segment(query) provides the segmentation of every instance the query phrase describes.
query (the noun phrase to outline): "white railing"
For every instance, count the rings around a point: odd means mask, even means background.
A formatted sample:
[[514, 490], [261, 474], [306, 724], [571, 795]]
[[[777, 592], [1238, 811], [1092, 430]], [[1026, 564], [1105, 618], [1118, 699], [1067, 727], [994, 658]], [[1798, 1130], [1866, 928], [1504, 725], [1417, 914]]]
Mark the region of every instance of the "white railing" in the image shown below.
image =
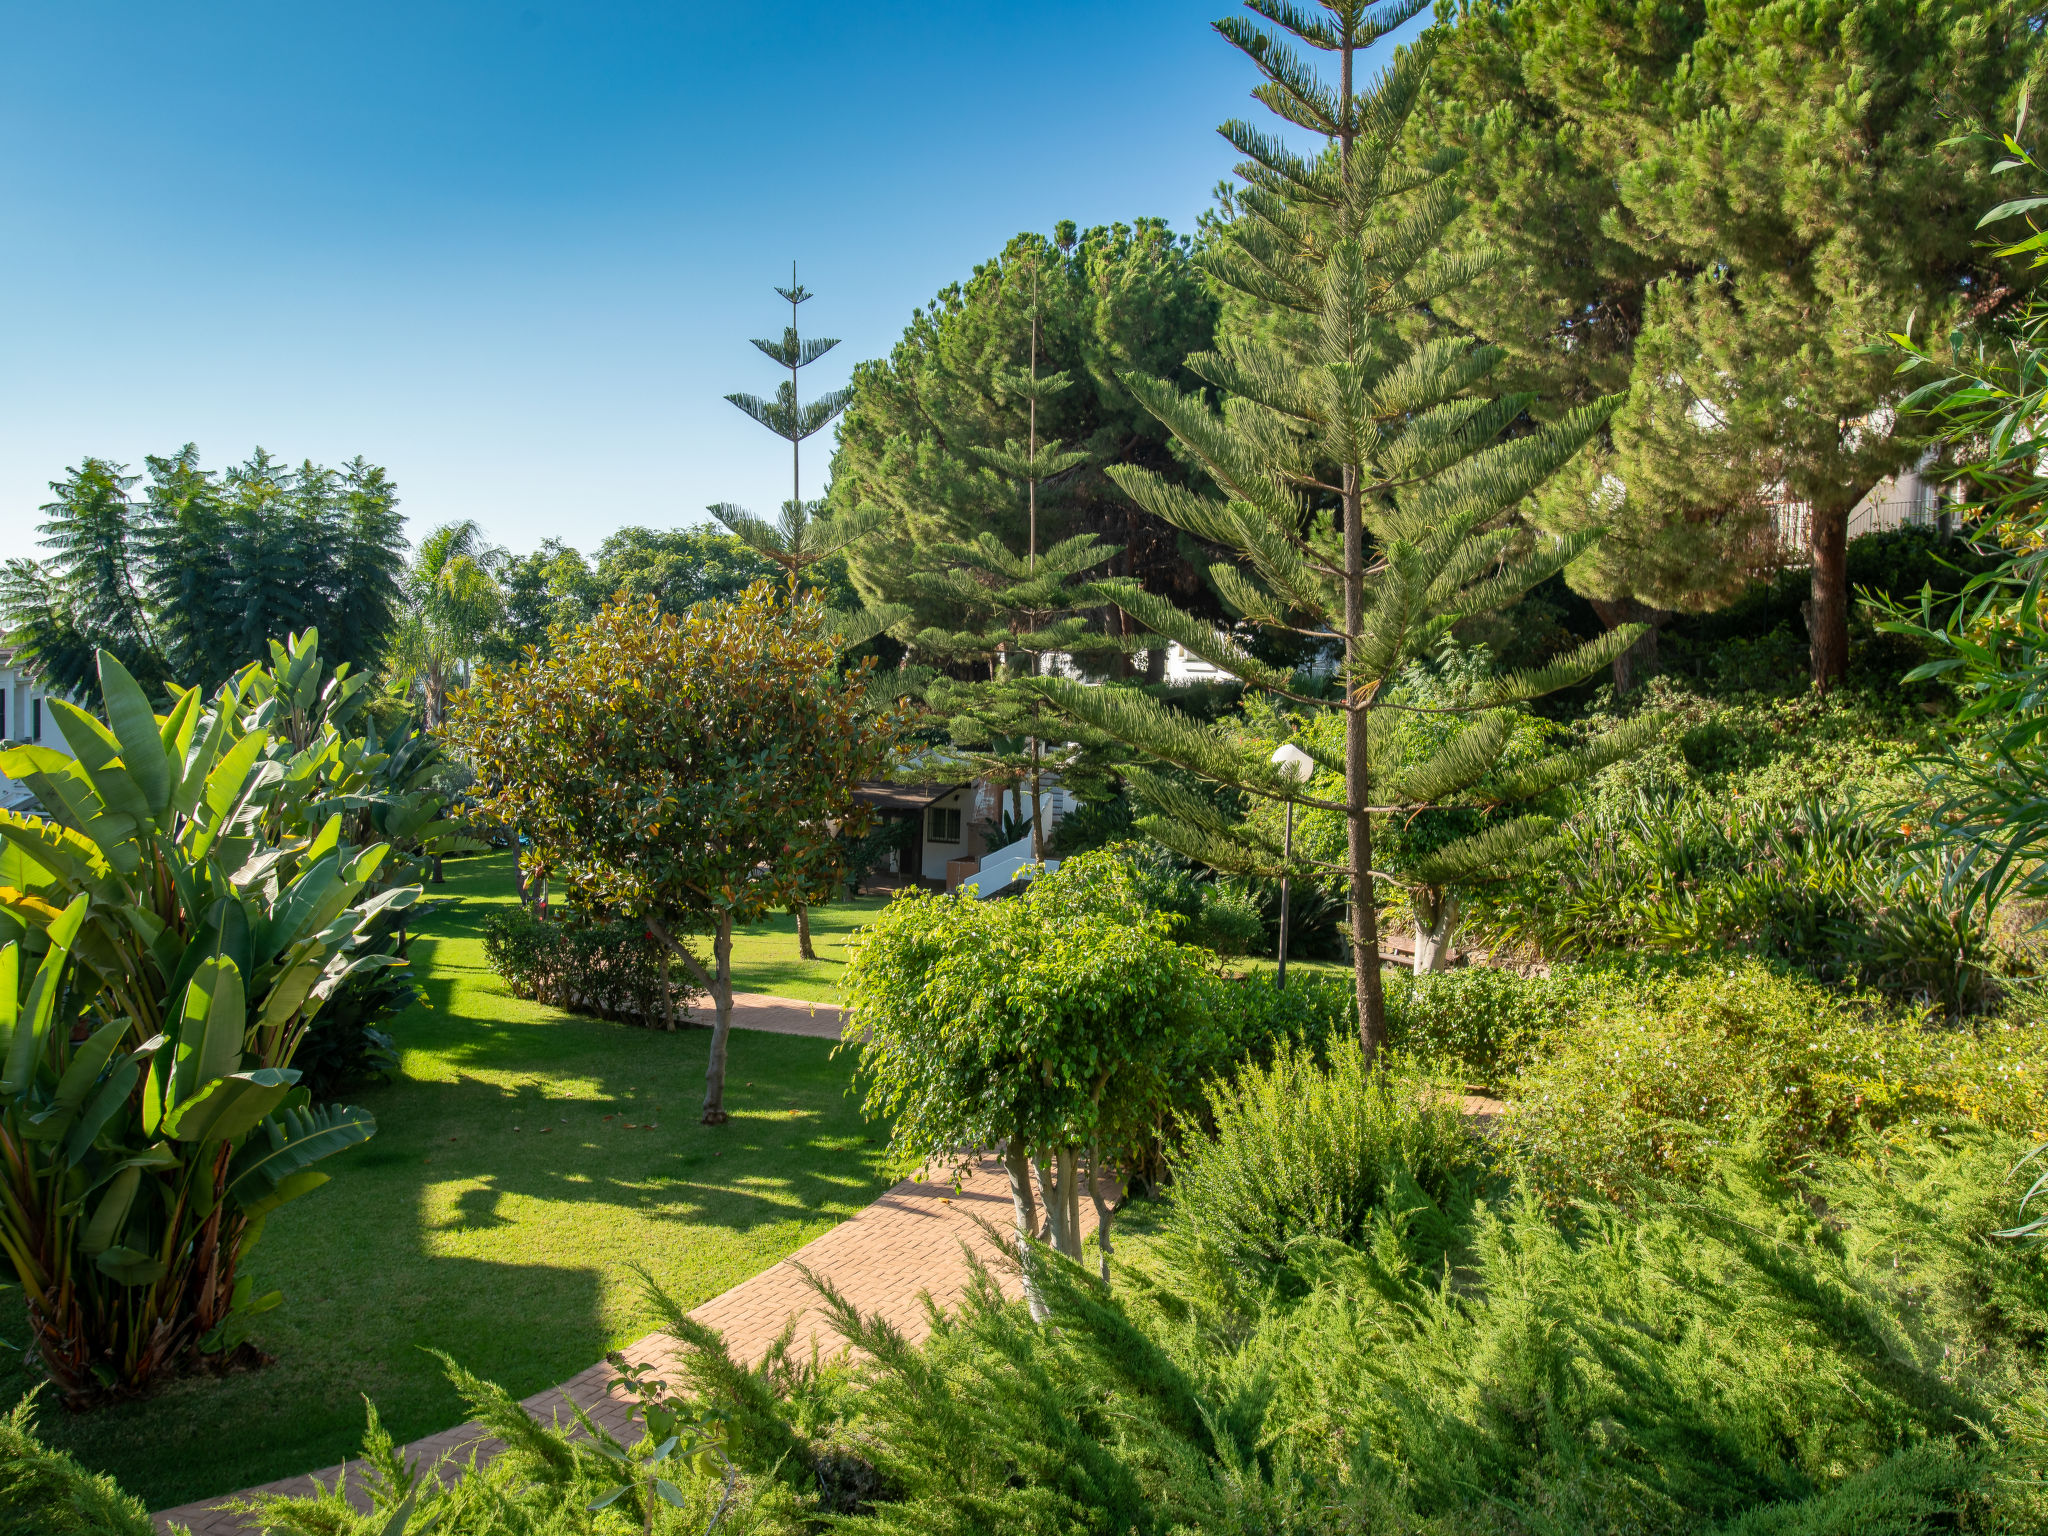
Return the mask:
[[[993, 896], [1014, 882], [1022, 871], [1036, 862], [1032, 854], [1032, 836], [1028, 834], [1002, 849], [983, 855], [978, 872], [962, 881], [962, 889], [973, 887], [978, 898], [985, 899]], [[1045, 860], [1044, 869], [1049, 872], [1057, 867], [1059, 860]]]

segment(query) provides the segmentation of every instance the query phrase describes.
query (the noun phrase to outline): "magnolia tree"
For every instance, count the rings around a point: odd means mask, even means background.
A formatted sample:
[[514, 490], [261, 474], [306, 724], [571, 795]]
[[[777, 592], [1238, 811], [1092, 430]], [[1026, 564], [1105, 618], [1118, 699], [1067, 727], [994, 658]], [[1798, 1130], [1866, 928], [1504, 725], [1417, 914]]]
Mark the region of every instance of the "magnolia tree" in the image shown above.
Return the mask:
[[[559, 638], [548, 656], [531, 649], [517, 666], [484, 668], [454, 706], [448, 736], [495, 791], [481, 807], [528, 836], [525, 875], [561, 884], [574, 902], [632, 914], [713, 996], [716, 1011], [703, 1112], [705, 1124], [724, 1124], [723, 1091], [732, 1000], [732, 932], [828, 883], [838, 854], [826, 826], [857, 829], [863, 813], [855, 788], [885, 770], [900, 726], [900, 711], [875, 712], [863, 678], [841, 676], [825, 609], [815, 595], [758, 582], [732, 603], [702, 603], [683, 616], [665, 613], [654, 599], [617, 602]], [[710, 968], [684, 940], [693, 931], [712, 937]]]
[[846, 1040], [857, 1044], [868, 1085], [865, 1110], [892, 1123], [891, 1158], [906, 1169], [985, 1148], [1003, 1148], [1020, 1238], [1044, 1242], [1079, 1260], [1083, 1191], [1094, 1206], [1105, 1280], [1114, 1207], [1104, 1185], [1157, 1135], [1167, 1114], [1197, 1075], [1214, 1034], [1202, 952], [1168, 939], [1169, 918], [1147, 909], [1127, 862], [1085, 855], [1033, 883], [1020, 898], [994, 902], [925, 893], [902, 894], [868, 926], [847, 974]]

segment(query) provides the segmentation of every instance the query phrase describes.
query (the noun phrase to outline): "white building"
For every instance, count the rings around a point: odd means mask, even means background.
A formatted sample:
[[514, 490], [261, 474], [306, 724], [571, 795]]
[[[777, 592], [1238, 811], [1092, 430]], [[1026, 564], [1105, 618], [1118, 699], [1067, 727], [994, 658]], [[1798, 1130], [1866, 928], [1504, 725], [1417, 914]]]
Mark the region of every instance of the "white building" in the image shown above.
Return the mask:
[[[8, 745], [39, 744], [70, 755], [70, 751], [46, 702], [52, 695], [42, 686], [35, 667], [15, 649], [0, 644], [0, 742]], [[17, 810], [33, 805], [33, 797], [26, 787], [0, 773], [0, 809]]]

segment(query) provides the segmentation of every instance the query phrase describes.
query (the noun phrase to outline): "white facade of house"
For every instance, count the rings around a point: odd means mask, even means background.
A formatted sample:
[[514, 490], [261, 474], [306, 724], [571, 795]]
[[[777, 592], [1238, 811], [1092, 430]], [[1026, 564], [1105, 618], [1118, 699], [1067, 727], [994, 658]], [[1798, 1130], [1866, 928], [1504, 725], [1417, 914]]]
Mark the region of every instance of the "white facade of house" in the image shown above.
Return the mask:
[[[984, 832], [1006, 815], [1020, 821], [1030, 814], [1029, 788], [1001, 787], [984, 780], [959, 785], [931, 801], [923, 810], [922, 855], [918, 874], [926, 880], [945, 881], [949, 862], [983, 856], [988, 850]], [[1041, 780], [1041, 810], [1047, 835], [1080, 802], [1049, 773]]]
[[[33, 667], [10, 648], [0, 647], [0, 742], [7, 745], [38, 744], [71, 755], [47, 702], [53, 696], [44, 689]], [[34, 799], [26, 787], [0, 773], [0, 809], [16, 810]]]

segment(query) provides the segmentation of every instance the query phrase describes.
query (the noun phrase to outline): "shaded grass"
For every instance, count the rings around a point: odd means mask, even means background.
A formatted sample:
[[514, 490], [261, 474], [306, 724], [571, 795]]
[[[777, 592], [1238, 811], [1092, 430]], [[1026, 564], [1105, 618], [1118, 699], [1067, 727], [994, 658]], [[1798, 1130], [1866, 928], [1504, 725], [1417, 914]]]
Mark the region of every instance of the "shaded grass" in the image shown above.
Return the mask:
[[[285, 1304], [263, 1318], [255, 1340], [277, 1363], [251, 1375], [177, 1382], [151, 1398], [73, 1417], [46, 1402], [38, 1418], [43, 1437], [159, 1509], [331, 1465], [358, 1449], [366, 1395], [401, 1442], [450, 1427], [466, 1415], [427, 1348], [439, 1348], [521, 1397], [562, 1381], [655, 1326], [628, 1265], [642, 1264], [687, 1308], [760, 1271], [870, 1202], [884, 1189], [881, 1131], [860, 1121], [848, 1059], [830, 1060], [831, 1041], [747, 1032], [732, 1039], [727, 1127], [697, 1125], [709, 1033], [694, 1029], [668, 1034], [577, 1017], [510, 997], [485, 964], [478, 932], [484, 912], [513, 898], [506, 858], [451, 862], [446, 889], [460, 904], [427, 919], [412, 952], [429, 996], [392, 1026], [404, 1054], [400, 1080], [352, 1095], [379, 1117], [377, 1138], [327, 1165], [334, 1181], [274, 1215], [246, 1267], [261, 1289], [282, 1288]], [[26, 1336], [19, 1292], [0, 1293], [0, 1339]], [[0, 1410], [33, 1385], [19, 1364], [0, 1364]]]

